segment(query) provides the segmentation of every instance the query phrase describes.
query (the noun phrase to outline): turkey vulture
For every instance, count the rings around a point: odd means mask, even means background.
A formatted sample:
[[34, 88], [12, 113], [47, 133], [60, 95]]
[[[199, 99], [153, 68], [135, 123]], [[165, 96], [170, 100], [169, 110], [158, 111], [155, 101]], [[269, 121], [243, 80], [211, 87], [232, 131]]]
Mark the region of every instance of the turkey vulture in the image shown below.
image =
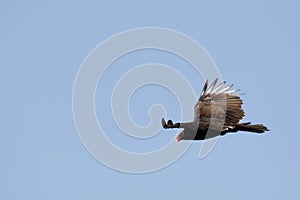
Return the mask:
[[183, 128], [184, 130], [177, 136], [176, 141], [178, 142], [182, 140], [203, 140], [215, 137], [220, 135], [222, 136], [230, 132], [244, 131], [256, 133], [263, 133], [269, 129], [262, 124], [251, 124], [250, 122], [244, 123], [240, 123], [240, 121], [245, 115], [245, 114], [241, 106], [242, 106], [241, 93], [236, 93], [240, 90], [229, 90], [233, 85], [228, 86], [224, 87], [226, 82], [223, 82], [216, 87], [217, 80], [216, 78], [208, 88], [208, 79], [204, 86], [199, 99], [194, 108], [194, 119], [192, 122], [184, 123], [177, 123], [173, 124], [172, 119], [167, 122], [162, 118], [162, 124], [163, 128], [167, 129], [172, 128]]

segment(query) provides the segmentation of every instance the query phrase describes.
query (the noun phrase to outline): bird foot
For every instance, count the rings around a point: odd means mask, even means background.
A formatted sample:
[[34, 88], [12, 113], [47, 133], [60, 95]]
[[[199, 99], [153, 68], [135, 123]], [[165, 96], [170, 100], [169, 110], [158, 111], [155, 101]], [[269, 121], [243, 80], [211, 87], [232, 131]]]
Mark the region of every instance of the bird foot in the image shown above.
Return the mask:
[[172, 120], [168, 120], [167, 124], [164, 118], [162, 118], [162, 124], [163, 128], [167, 129], [170, 128], [178, 128], [179, 126], [178, 122], [177, 124], [173, 124]]

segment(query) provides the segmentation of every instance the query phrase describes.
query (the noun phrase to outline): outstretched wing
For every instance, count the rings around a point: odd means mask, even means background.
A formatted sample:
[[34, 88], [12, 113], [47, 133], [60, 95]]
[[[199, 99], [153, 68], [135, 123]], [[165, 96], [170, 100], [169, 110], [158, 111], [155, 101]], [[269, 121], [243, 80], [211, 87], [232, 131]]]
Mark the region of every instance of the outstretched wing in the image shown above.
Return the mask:
[[203, 122], [210, 123], [212, 118], [213, 123], [225, 125], [224, 128], [229, 126], [233, 126], [237, 124], [245, 115], [243, 110], [241, 106], [243, 102], [240, 98], [240, 94], [235, 94], [240, 90], [230, 90], [233, 85], [228, 86], [224, 87], [226, 82], [223, 82], [217, 86], [216, 85], [218, 79], [215, 79], [212, 83], [208, 89], [208, 81], [206, 81], [202, 91], [199, 99], [195, 106], [194, 111], [194, 122]]

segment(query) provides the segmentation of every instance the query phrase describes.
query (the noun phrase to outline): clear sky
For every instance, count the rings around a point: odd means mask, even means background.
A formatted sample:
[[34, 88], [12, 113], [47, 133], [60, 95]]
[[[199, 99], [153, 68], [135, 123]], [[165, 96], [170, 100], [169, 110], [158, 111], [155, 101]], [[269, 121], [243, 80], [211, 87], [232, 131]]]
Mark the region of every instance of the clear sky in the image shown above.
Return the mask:
[[[187, 1], [180, 3], [153, 0], [148, 2], [134, 1], [10, 1], [0, 2], [1, 42], [0, 48], [1, 128], [0, 153], [1, 157], [0, 174], [1, 199], [131, 199], [258, 199], [299, 199], [300, 162], [299, 133], [299, 97], [298, 84], [300, 42], [299, 11], [300, 5], [298, 1]], [[153, 26], [169, 28], [185, 33], [196, 40], [206, 49], [217, 65], [223, 78], [247, 94], [243, 97], [246, 120], [265, 124], [272, 130], [261, 136], [243, 133], [229, 135], [221, 138], [209, 156], [202, 160], [198, 160], [198, 153], [201, 142], [196, 143], [177, 161], [165, 169], [152, 173], [136, 175], [118, 172], [101, 164], [88, 153], [81, 143], [74, 125], [72, 113], [72, 90], [77, 71], [84, 59], [95, 46], [110, 36], [125, 30], [147, 26]], [[136, 141], [119, 133], [111, 119], [111, 112], [106, 105], [108, 101], [107, 95], [118, 75], [136, 65], [151, 62], [157, 62], [180, 68], [182, 73], [190, 80], [193, 88], [199, 93], [204, 82], [201, 76], [197, 78], [188, 65], [178, 58], [163, 52], [149, 50], [130, 54], [114, 64], [113, 74], [106, 73], [103, 81], [107, 80], [107, 90], [98, 89], [96, 97], [97, 112], [106, 109], [107, 117], [98, 116], [99, 120], [106, 123], [105, 129], [111, 133], [110, 138], [117, 144], [129, 150], [143, 152], [157, 148], [157, 143], [162, 144], [158, 139], [163, 134], [169, 134], [168, 138], [173, 138], [179, 131], [161, 132], [152, 141]], [[178, 103], [172, 94], [160, 87], [147, 86], [135, 93], [130, 104], [133, 119], [139, 124], [146, 124], [149, 120], [147, 110], [152, 103], [164, 104], [170, 118], [179, 119]]]

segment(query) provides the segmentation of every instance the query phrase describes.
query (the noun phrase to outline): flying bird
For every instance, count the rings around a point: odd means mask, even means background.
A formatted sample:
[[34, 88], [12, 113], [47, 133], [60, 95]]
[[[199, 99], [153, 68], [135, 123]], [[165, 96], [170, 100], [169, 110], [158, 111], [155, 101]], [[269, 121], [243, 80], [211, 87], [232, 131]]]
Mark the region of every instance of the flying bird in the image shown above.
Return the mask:
[[184, 128], [176, 138], [177, 143], [182, 140], [204, 140], [219, 136], [220, 135], [222, 136], [230, 132], [244, 131], [248, 132], [259, 133], [263, 133], [270, 130], [262, 124], [251, 124], [251, 122], [241, 123], [240, 122], [245, 115], [245, 113], [242, 107], [243, 102], [240, 97], [243, 93], [237, 93], [241, 90], [230, 90], [234, 85], [225, 86], [226, 82], [223, 82], [216, 86], [218, 79], [215, 79], [208, 88], [208, 79], [205, 83], [198, 101], [194, 107], [194, 119], [192, 122], [182, 123], [173, 123], [171, 119], [167, 122], [162, 117], [162, 124], [163, 128], [167, 129], [174, 128]]

